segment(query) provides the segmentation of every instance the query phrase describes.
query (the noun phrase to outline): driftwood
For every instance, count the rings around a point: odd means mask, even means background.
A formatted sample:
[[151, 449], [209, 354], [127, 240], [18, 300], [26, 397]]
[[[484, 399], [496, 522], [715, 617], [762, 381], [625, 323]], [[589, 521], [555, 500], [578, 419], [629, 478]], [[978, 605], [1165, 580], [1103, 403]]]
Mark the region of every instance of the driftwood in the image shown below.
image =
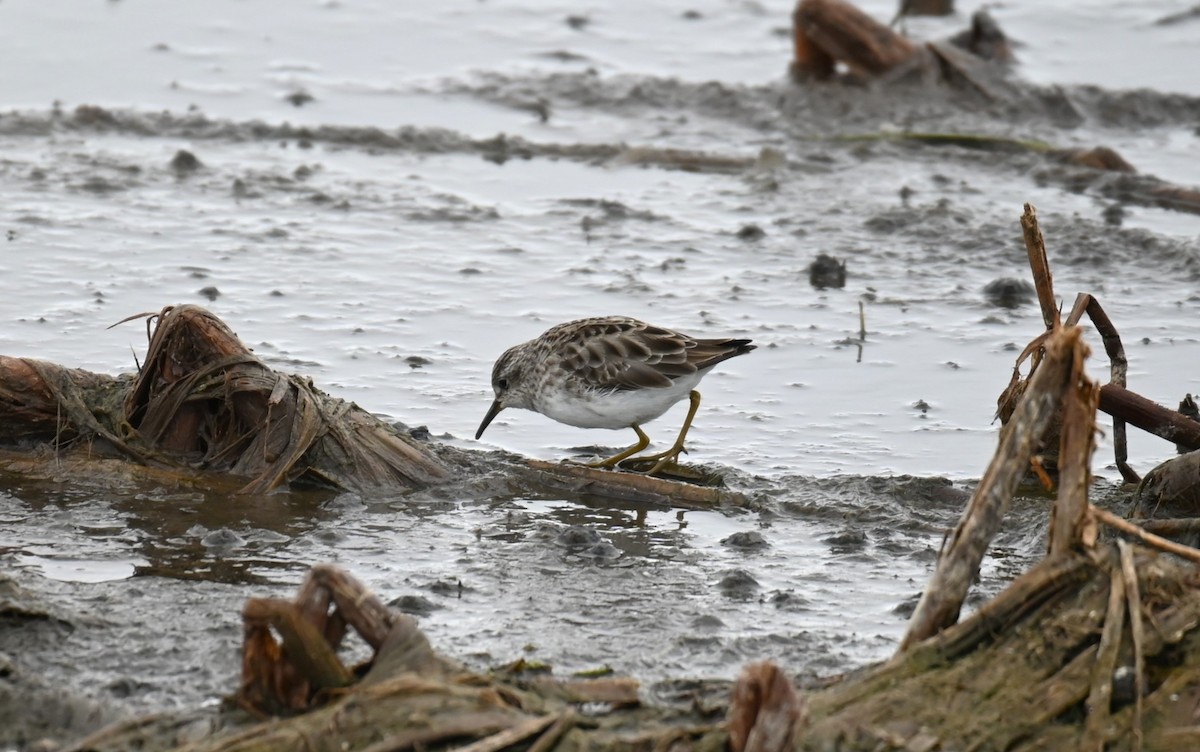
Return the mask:
[[1106, 384], [1101, 389], [1099, 406], [1102, 411], [1166, 440], [1180, 445], [1184, 450], [1193, 451], [1200, 448], [1200, 423], [1172, 409], [1158, 404], [1136, 393], [1115, 384]]
[[873, 19], [850, 3], [839, 0], [803, 0], [797, 4], [793, 14], [793, 39], [794, 45], [793, 76], [800, 78], [811, 76], [818, 79], [830, 78], [835, 72], [837, 62], [843, 63], [853, 72], [865, 75], [878, 75], [890, 70], [912, 58], [917, 48], [901, 36]]
[[[591, 496], [687, 509], [709, 509], [722, 506], [751, 507], [753, 502], [742, 494], [723, 488], [720, 477], [691, 474], [677, 477], [690, 482], [681, 483], [673, 480], [632, 473], [617, 472], [570, 463], [554, 463], [530, 459], [526, 464], [536, 472], [526, 476], [530, 483], [555, 493], [566, 493], [572, 496]], [[675, 471], [682, 472], [689, 469], [684, 465]]]
[[[1012, 93], [999, 76], [989, 70], [989, 64], [1012, 62], [1013, 56], [1007, 38], [986, 11], [975, 12], [968, 29], [945, 42], [915, 44], [845, 0], [799, 0], [793, 12], [793, 59], [789, 70], [795, 80], [826, 80], [837, 76], [839, 64], [854, 78], [877, 78], [885, 76], [903, 76], [915, 71], [923, 78], [964, 86], [990, 99], [1001, 99]], [[902, 7], [897, 19], [907, 14]]]

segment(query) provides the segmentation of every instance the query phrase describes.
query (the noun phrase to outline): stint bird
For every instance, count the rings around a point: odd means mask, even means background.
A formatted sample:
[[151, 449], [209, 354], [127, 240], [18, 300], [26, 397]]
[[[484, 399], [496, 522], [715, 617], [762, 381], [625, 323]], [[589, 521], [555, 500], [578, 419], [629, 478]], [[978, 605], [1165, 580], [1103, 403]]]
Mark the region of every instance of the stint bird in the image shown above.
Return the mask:
[[615, 467], [647, 447], [650, 440], [640, 426], [660, 416], [684, 397], [689, 397], [690, 409], [674, 444], [664, 452], [634, 458], [629, 461], [642, 464], [654, 463], [648, 474], [655, 474], [684, 451], [684, 441], [700, 403], [700, 394], [694, 388], [716, 364], [756, 349], [749, 339], [699, 339], [621, 315], [577, 320], [554, 326], [536, 338], [508, 349], [494, 364], [491, 383], [496, 396], [474, 437], [478, 440], [495, 416], [506, 407], [532, 410], [565, 424], [582, 428], [633, 429], [639, 439], [633, 446], [590, 466]]

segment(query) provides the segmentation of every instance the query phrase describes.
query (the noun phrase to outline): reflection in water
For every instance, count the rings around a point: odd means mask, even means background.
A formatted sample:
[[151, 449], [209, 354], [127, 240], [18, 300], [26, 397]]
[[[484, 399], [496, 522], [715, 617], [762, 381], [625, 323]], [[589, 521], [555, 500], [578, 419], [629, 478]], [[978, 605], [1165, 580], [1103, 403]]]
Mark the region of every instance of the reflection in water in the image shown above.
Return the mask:
[[[3, 491], [0, 502], [8, 532], [1, 540], [24, 541], [8, 549], [34, 558], [47, 577], [85, 581], [114, 578], [121, 571], [125, 576], [148, 575], [231, 583], [260, 583], [266, 581], [258, 570], [296, 569], [280, 555], [290, 541], [335, 517], [322, 506], [331, 495], [327, 492], [296, 492], [275, 495], [231, 497], [225, 494], [168, 490], [157, 486], [139, 487], [131, 483], [122, 489], [97, 492], [67, 482], [23, 480]], [[98, 571], [65, 575], [74, 569], [68, 562], [84, 560], [90, 554]]]

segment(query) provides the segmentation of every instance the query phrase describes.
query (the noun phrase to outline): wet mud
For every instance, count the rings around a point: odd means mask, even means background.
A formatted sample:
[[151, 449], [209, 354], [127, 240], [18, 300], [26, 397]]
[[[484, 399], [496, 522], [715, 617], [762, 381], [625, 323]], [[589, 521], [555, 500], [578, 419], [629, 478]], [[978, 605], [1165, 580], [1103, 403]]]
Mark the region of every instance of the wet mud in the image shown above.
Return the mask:
[[[19, 566], [4, 578], [0, 653], [8, 657], [3, 687], [10, 709], [36, 698], [39, 712], [14, 715], [4, 743], [71, 738], [131, 714], [211, 706], [234, 689], [239, 668], [240, 606], [247, 596], [284, 595], [312, 561], [354, 561], [385, 602], [417, 617], [446, 653], [482, 670], [522, 658], [548, 663], [561, 675], [605, 668], [644, 680], [649, 698], [669, 702], [682, 678], [729, 678], [748, 660], [771, 656], [808, 682], [890, 654], [936, 555], [941, 538], [956, 520], [969, 487], [936, 478], [788, 478], [757, 488], [758, 511], [684, 511], [599, 500], [514, 498], [509, 484], [483, 483], [438, 491], [437, 498], [307, 500], [292, 493], [238, 502], [148, 488], [127, 496], [99, 495], [61, 483], [10, 487], [3, 520], [4, 540], [19, 540], [19, 549], [5, 548]], [[985, 565], [976, 603], [995, 591], [1042, 553], [1046, 498], [1020, 498], [1010, 526]], [[57, 555], [66, 547], [75, 560]]]

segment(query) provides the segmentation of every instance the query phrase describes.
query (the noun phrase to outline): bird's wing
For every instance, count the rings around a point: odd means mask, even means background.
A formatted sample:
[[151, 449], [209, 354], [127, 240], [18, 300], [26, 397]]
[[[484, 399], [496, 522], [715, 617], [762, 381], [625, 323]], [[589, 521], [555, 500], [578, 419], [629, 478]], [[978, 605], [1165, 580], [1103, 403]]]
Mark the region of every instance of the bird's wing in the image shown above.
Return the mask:
[[561, 344], [561, 366], [590, 388], [623, 390], [670, 387], [675, 378], [695, 373], [698, 368], [690, 355], [698, 343], [686, 335], [623, 317], [610, 317], [588, 320], [573, 328], [571, 335]]

